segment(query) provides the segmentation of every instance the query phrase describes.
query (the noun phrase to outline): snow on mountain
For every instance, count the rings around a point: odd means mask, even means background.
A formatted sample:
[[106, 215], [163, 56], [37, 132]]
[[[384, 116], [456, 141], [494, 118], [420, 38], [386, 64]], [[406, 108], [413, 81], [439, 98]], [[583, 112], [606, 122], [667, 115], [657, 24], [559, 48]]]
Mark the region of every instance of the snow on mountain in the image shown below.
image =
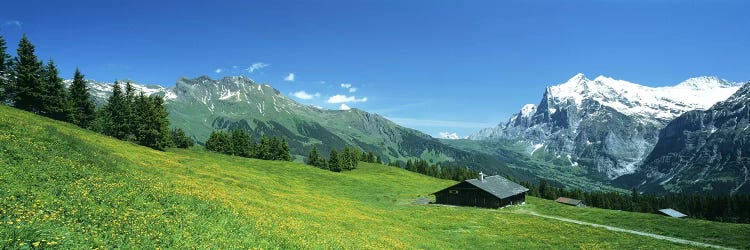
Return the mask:
[[[142, 84], [131, 82], [132, 85], [137, 93], [142, 92], [147, 96], [150, 96], [154, 94], [160, 94], [164, 97], [165, 101], [173, 100], [176, 96], [174, 92], [170, 89], [154, 84]], [[89, 88], [92, 95], [97, 102], [100, 103], [105, 100], [111, 95], [114, 83], [102, 82], [95, 81], [87, 78], [86, 83]], [[72, 84], [73, 79], [68, 79], [63, 81], [66, 86]], [[127, 81], [120, 81], [120, 87], [124, 90]]]
[[[701, 77], [691, 78], [675, 86], [663, 87], [649, 87], [622, 80], [618, 80], [604, 76], [599, 76], [592, 80], [579, 73], [564, 83], [548, 88], [549, 96], [562, 103], [572, 100], [579, 107], [585, 99], [593, 100], [601, 104], [612, 108], [626, 115], [640, 118], [647, 122], [664, 124], [685, 112], [698, 109], [703, 111], [718, 102], [726, 99], [739, 89], [741, 83], [734, 83], [714, 77]], [[554, 109], [549, 111], [554, 114]]]
[[[582, 74], [577, 74], [565, 82], [547, 88], [539, 105], [526, 105], [506, 122], [492, 128], [482, 129], [468, 138], [476, 140], [509, 140], [526, 149], [528, 154], [541, 150], [552, 152], [556, 155], [570, 155], [571, 165], [585, 164], [595, 173], [599, 173], [610, 179], [636, 171], [639, 163], [653, 148], [658, 138], [658, 131], [670, 121], [684, 113], [693, 110], [704, 110], [729, 97], [740, 88], [741, 83], [735, 83], [714, 77], [700, 77], [692, 78], [674, 86], [660, 87], [650, 87], [604, 76], [588, 79]], [[543, 149], [538, 146], [545, 145]]]
[[457, 133], [443, 132], [439, 132], [439, 138], [442, 139], [448, 139], [453, 140], [460, 139], [460, 138]]
[[529, 117], [536, 113], [536, 105], [532, 104], [527, 104], [523, 106], [521, 110], [521, 117]]

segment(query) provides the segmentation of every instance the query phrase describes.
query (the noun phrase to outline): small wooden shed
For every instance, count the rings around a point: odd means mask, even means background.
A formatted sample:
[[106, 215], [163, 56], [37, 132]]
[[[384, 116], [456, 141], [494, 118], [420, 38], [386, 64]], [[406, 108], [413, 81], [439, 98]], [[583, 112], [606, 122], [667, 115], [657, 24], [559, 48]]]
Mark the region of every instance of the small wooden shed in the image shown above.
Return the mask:
[[579, 207], [585, 207], [586, 205], [580, 200], [564, 197], [560, 197], [555, 200], [555, 201], [562, 204]]
[[680, 218], [687, 217], [687, 215], [675, 210], [670, 208], [665, 208], [667, 209], [661, 209], [657, 211], [658, 213], [659, 214], [672, 217], [675, 218]]
[[470, 206], [492, 208], [497, 208], [509, 205], [525, 202], [525, 195], [528, 189], [520, 185], [498, 175], [485, 177], [480, 173], [479, 179], [469, 179], [434, 193], [436, 197], [436, 203], [441, 204], [464, 206]]

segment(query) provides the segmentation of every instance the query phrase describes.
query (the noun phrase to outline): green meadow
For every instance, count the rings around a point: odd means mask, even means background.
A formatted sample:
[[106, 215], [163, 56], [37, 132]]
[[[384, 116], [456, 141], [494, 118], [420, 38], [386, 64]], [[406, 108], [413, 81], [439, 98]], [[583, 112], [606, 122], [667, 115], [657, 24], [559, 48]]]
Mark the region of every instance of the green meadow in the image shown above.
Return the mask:
[[210, 153], [200, 149], [157, 151], [104, 136], [66, 124], [0, 105], [0, 249], [152, 249], [156, 248], [195, 249], [501, 249], [511, 248], [632, 249], [696, 248], [663, 240], [538, 217], [529, 212], [569, 218], [735, 248], [750, 248], [750, 226], [687, 219], [677, 220], [656, 215], [567, 207], [529, 196], [526, 205], [498, 210], [413, 204], [414, 200], [456, 183], [429, 177], [382, 165], [363, 163], [356, 170], [336, 173], [296, 163], [255, 160]]

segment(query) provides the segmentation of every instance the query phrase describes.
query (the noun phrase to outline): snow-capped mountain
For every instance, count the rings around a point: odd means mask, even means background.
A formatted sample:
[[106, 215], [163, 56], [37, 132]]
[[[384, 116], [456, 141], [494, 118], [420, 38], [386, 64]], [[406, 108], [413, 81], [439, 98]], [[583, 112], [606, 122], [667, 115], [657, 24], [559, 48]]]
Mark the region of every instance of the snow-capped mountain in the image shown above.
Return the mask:
[[[137, 93], [142, 91], [147, 96], [158, 94], [165, 98], [165, 102], [176, 98], [176, 96], [172, 90], [156, 84], [141, 84], [126, 80], [124, 81], [120, 81], [121, 88], [124, 88], [127, 82], [131, 83]], [[111, 95], [114, 83], [106, 82], [100, 82], [86, 78], [86, 83], [89, 88], [89, 92], [97, 105], [104, 103], [109, 96]], [[73, 80], [71, 78], [63, 81], [66, 87], [69, 87]]]
[[733, 94], [742, 85], [713, 77], [700, 77], [692, 78], [674, 86], [662, 87], [649, 87], [626, 81], [600, 76], [592, 80], [587, 78], [582, 74], [577, 74], [565, 82], [547, 88], [539, 105], [527, 104], [505, 123], [492, 128], [483, 129], [469, 138], [476, 140], [509, 140], [525, 147], [530, 154], [541, 150], [563, 157], [569, 158], [570, 165], [583, 165], [609, 179], [635, 172], [638, 163], [650, 152], [658, 138], [658, 131], [674, 118], [690, 110], [703, 110]]
[[637, 185], [639, 190], [654, 192], [682, 192], [723, 194], [750, 193], [750, 147], [750, 83], [747, 83], [727, 100], [718, 103], [707, 110], [697, 110], [688, 112], [675, 119], [660, 131], [659, 139], [649, 156], [645, 159], [641, 168], [635, 176], [623, 177], [631, 185]]

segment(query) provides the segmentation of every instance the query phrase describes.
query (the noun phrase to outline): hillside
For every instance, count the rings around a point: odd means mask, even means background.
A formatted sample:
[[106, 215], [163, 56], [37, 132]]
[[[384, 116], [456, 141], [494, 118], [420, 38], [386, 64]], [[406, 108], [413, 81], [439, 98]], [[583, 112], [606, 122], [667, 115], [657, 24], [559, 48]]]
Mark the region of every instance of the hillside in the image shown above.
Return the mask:
[[[226, 156], [195, 150], [156, 151], [96, 134], [73, 126], [0, 105], [0, 224], [0, 244], [5, 248], [144, 248], [306, 248], [360, 248], [495, 249], [499, 247], [516, 248], [684, 248], [692, 246], [600, 228], [562, 222], [533, 215], [535, 213], [576, 217], [577, 210], [530, 197], [526, 206], [500, 210], [449, 207], [411, 204], [416, 197], [425, 196], [452, 183], [380, 165], [364, 164], [353, 172], [335, 173], [295, 163], [264, 161]], [[589, 209], [579, 219], [692, 240], [741, 248], [749, 248], [750, 226], [691, 220], [677, 220], [653, 215]]]
[[[463, 150], [447, 145], [432, 137], [416, 130], [403, 127], [379, 115], [356, 109], [346, 110], [329, 110], [301, 104], [286, 96], [270, 85], [257, 83], [247, 77], [239, 76], [215, 79], [205, 76], [194, 78], [179, 78], [173, 87], [167, 88], [156, 85], [133, 84], [136, 91], [165, 96], [171, 126], [183, 129], [200, 144], [204, 143], [212, 131], [222, 129], [239, 129], [246, 130], [256, 139], [262, 135], [284, 137], [289, 144], [291, 152], [297, 161], [301, 161], [315, 146], [326, 156], [331, 149], [339, 150], [345, 146], [355, 146], [365, 151], [372, 152], [386, 161], [400, 161], [405, 162], [409, 159], [424, 159], [433, 164], [451, 165], [462, 167], [469, 166], [477, 170], [491, 173], [502, 172], [522, 180], [535, 180], [537, 177], [521, 169], [510, 169], [506, 163], [486, 154]], [[90, 92], [99, 103], [104, 103], [112, 90], [111, 83], [88, 81]]]

